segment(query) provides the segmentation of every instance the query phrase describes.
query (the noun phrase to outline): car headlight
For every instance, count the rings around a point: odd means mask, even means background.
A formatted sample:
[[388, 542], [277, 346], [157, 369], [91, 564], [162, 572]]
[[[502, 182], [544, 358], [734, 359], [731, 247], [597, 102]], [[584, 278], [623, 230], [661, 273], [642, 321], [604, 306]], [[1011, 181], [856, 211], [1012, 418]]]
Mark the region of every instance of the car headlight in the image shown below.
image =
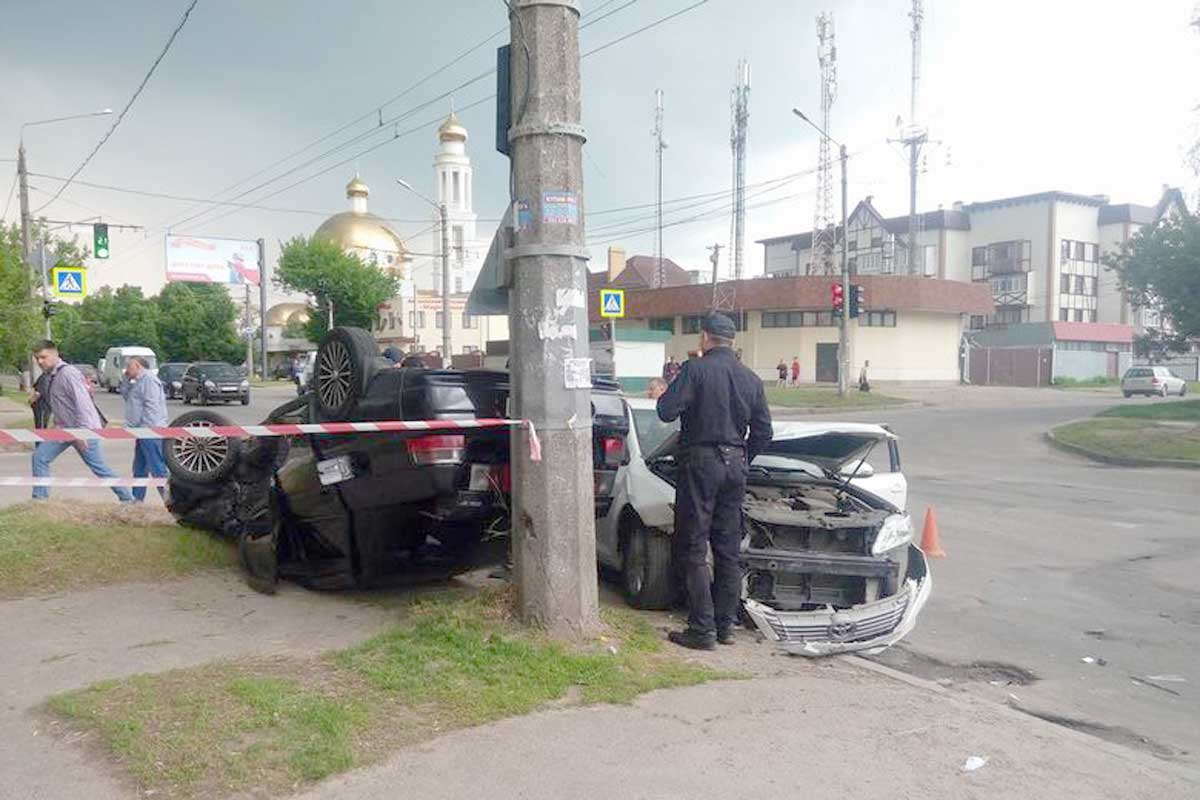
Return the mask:
[[182, 383], [179, 381], [173, 381], [171, 385], [172, 385], [172, 387], [176, 389], [180, 389], [182, 387]]
[[879, 555], [911, 542], [914, 534], [911, 518], [905, 514], [895, 514], [886, 518], [877, 535], [872, 547], [872, 555]]
[[241, 390], [242, 389], [248, 389], [249, 387], [249, 381], [247, 380], [243, 380], [240, 385]]
[[210, 380], [204, 380], [204, 386], [209, 389], [215, 389], [216, 387], [215, 383]]

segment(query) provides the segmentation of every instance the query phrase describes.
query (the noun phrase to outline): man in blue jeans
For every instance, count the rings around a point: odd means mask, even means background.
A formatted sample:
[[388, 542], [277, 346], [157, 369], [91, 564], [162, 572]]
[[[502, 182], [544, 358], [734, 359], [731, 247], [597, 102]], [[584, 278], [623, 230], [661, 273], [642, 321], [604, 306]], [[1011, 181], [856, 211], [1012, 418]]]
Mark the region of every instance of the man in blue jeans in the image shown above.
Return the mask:
[[[85, 378], [76, 368], [62, 361], [53, 341], [43, 340], [34, 347], [34, 355], [40, 369], [49, 375], [45, 387], [53, 428], [103, 428], [99, 412], [92, 398]], [[97, 477], [114, 478], [118, 476], [105, 464], [98, 440], [67, 442], [39, 442], [32, 456], [33, 477], [49, 477], [50, 463], [69, 448], [75, 448], [85, 463]], [[133, 498], [128, 489], [114, 486], [113, 491], [121, 502], [132, 502]], [[46, 486], [33, 487], [32, 497], [36, 500], [46, 500], [50, 494]]]
[[[124, 373], [127, 379], [122, 385], [126, 427], [166, 426], [167, 422], [167, 413], [164, 389], [160, 381], [148, 371], [148, 362], [140, 356], [132, 356], [128, 359]], [[166, 477], [167, 469], [164, 457], [163, 439], [138, 439], [135, 443], [135, 453], [133, 465], [133, 477]], [[146, 487], [133, 487], [132, 493], [135, 502], [145, 502]], [[164, 488], [159, 487], [160, 496], [165, 496]]]

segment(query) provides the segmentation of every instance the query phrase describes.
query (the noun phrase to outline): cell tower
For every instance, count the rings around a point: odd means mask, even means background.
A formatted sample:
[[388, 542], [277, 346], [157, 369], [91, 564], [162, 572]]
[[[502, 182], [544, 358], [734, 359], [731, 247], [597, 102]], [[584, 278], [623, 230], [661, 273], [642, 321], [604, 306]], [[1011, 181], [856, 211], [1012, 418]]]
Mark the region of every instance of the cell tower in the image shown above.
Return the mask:
[[[833, 163], [830, 140], [822, 135], [819, 139], [819, 151], [817, 167], [817, 190], [815, 206], [811, 256], [811, 262], [808, 268], [809, 274], [831, 275], [834, 271], [833, 257], [836, 236], [833, 213]], [[831, 109], [836, 96], [836, 49], [832, 13], [824, 12], [817, 16], [818, 57], [820, 68], [821, 92], [821, 128], [828, 132], [831, 125]]]
[[656, 245], [656, 279], [655, 288], [661, 288], [665, 283], [665, 275], [663, 267], [663, 216], [662, 205], [663, 183], [663, 151], [668, 147], [663, 135], [663, 95], [662, 90], [655, 90], [656, 101], [655, 124], [652, 131], [655, 141], [655, 172], [657, 199], [656, 204], [656, 226], [657, 230]]
[[733, 165], [733, 214], [731, 224], [731, 249], [734, 280], [742, 279], [744, 263], [745, 193], [745, 170], [748, 118], [748, 106], [750, 87], [750, 69], [748, 61], [743, 59], [738, 62], [735, 87], [731, 90], [731, 145]]
[[923, 17], [922, 0], [912, 0], [912, 10], [909, 15], [912, 23], [911, 31], [912, 51], [910, 111], [909, 123], [902, 132], [900, 141], [909, 149], [910, 209], [908, 224], [908, 270], [910, 274], [918, 274], [924, 271], [918, 263], [918, 237], [921, 231], [921, 220], [917, 208], [918, 175], [920, 168], [921, 148], [927, 142], [928, 132], [918, 124], [918, 106], [921, 60], [921, 42]]

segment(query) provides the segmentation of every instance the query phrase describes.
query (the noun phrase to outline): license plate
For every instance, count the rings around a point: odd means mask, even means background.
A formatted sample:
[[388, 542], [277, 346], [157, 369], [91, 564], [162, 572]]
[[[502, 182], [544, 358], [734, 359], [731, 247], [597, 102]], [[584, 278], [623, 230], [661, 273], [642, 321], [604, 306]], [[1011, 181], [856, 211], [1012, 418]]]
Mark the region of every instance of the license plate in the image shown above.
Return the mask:
[[469, 488], [472, 491], [479, 492], [486, 491], [489, 487], [490, 465], [482, 464], [472, 464], [470, 477]]
[[348, 480], [354, 477], [353, 468], [349, 455], [336, 458], [317, 461], [318, 476], [321, 484], [327, 486]]

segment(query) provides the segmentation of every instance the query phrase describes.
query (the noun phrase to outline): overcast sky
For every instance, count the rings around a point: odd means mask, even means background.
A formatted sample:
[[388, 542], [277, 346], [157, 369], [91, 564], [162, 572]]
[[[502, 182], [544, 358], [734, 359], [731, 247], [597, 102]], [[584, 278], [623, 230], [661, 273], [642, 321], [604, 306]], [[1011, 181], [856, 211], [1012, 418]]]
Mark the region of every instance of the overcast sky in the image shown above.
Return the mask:
[[[357, 0], [337, 4], [322, 0], [202, 0], [126, 119], [78, 180], [195, 198], [228, 198], [266, 182], [237, 200], [291, 212], [204, 206], [74, 185], [42, 213], [56, 219], [103, 218], [145, 226], [145, 232], [112, 232], [112, 259], [92, 264], [91, 285], [136, 283], [155, 293], [163, 283], [164, 231], [266, 240], [272, 262], [280, 240], [312, 232], [325, 215], [346, 209], [344, 186], [357, 167], [372, 190], [369, 206], [407, 237], [430, 227], [429, 208], [393, 183], [400, 176], [432, 195], [436, 125], [449, 109], [449, 98], [413, 109], [494, 66], [494, 48], [508, 38], [501, 0]], [[583, 60], [586, 210], [594, 212], [653, 203], [653, 90], [664, 90], [668, 147], [665, 159], [666, 222], [665, 251], [687, 268], [707, 267], [705, 246], [729, 240], [728, 197], [671, 203], [675, 198], [729, 191], [729, 93], [739, 57], [752, 63], [748, 168], [747, 264], [761, 273], [762, 249], [754, 239], [812, 228], [815, 177], [759, 185], [814, 167], [817, 136], [789, 112], [794, 105], [816, 114], [819, 93], [814, 19], [824, 9], [835, 14], [839, 83], [830, 132], [851, 150], [851, 205], [870, 193], [885, 215], [907, 212], [907, 167], [894, 145], [897, 117], [909, 115], [909, 0], [710, 0], [693, 10]], [[920, 118], [935, 139], [920, 186], [922, 209], [1051, 189], [1112, 196], [1114, 202], [1154, 203], [1164, 183], [1195, 188], [1183, 154], [1198, 135], [1200, 36], [1189, 24], [1194, 0], [1153, 0], [1137, 4], [1098, 3], [1093, 0], [927, 0]], [[20, 123], [125, 104], [183, 13], [187, 0], [128, 0], [110, 4], [2, 0], [5, 33], [0, 63], [5, 95], [0, 105], [1, 191], [9, 189]], [[499, 218], [506, 201], [508, 161], [493, 150], [494, 100], [461, 110], [475, 169], [475, 211], [484, 219]], [[113, 116], [31, 128], [25, 134], [31, 173], [69, 176], [109, 127]], [[585, 52], [695, 3], [684, 0], [583, 0], [597, 21], [580, 33]], [[622, 244], [629, 254], [654, 252], [653, 207], [589, 217], [594, 269], [603, 267], [606, 243]], [[499, 36], [382, 110], [384, 120], [401, 119], [370, 136], [381, 104], [493, 33]], [[494, 92], [493, 76], [454, 92], [460, 110]], [[256, 176], [260, 171], [366, 113], [370, 118]], [[50, 178], [33, 177], [32, 205], [37, 210], [60, 184]], [[424, 233], [409, 243], [419, 253], [433, 249]], [[266, 183], [330, 149], [333, 153]], [[480, 222], [480, 236], [490, 237], [492, 222]], [[18, 218], [15, 197], [5, 219]]]

